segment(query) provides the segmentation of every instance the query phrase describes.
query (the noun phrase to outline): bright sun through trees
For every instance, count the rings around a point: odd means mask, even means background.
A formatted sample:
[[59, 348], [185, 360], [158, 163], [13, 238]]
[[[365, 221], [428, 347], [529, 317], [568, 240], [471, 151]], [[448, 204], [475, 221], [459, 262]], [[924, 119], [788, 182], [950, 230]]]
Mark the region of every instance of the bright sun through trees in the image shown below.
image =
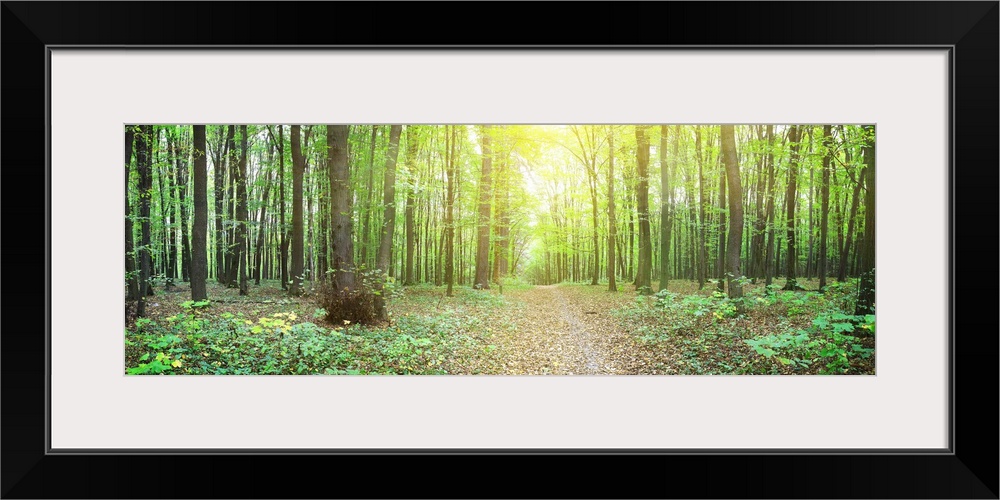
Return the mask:
[[125, 176], [125, 374], [496, 374], [617, 375], [629, 374], [875, 374], [875, 127], [849, 124], [788, 124], [354, 125], [129, 125], [124, 128]]

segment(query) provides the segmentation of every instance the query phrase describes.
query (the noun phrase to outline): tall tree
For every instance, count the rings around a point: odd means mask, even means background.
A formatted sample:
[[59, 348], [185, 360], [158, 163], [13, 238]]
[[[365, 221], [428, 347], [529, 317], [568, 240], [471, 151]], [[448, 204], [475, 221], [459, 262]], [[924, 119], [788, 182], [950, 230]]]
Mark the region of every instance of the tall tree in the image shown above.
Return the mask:
[[635, 131], [637, 147], [636, 153], [638, 174], [637, 193], [637, 205], [639, 224], [639, 256], [637, 269], [636, 288], [640, 294], [651, 294], [651, 267], [652, 255], [650, 226], [648, 204], [648, 179], [649, 145], [644, 126], [636, 126]]
[[617, 292], [616, 279], [615, 259], [616, 233], [617, 223], [615, 215], [614, 176], [614, 130], [613, 126], [608, 126], [609, 163], [608, 174], [608, 216], [609, 222], [607, 271], [609, 284], [608, 290], [612, 292]]
[[[733, 125], [721, 125], [722, 155], [726, 170], [729, 196], [729, 231], [727, 252], [728, 274], [728, 295], [731, 299], [743, 297], [742, 286], [739, 281], [743, 278], [741, 271], [740, 259], [743, 225], [743, 198]], [[737, 309], [743, 309], [742, 304], [738, 302]]]
[[491, 213], [492, 186], [491, 182], [493, 174], [492, 167], [493, 154], [491, 144], [491, 127], [487, 125], [480, 128], [482, 159], [482, 166], [479, 185], [479, 201], [477, 217], [477, 248], [475, 266], [474, 289], [489, 289], [489, 261]]
[[859, 285], [855, 315], [875, 315], [875, 298], [876, 256], [875, 234], [876, 214], [876, 167], [875, 128], [871, 125], [863, 126], [865, 144], [863, 150], [865, 166], [865, 224], [861, 252], [861, 261]]
[[[851, 206], [848, 221], [848, 227], [846, 236], [846, 240], [840, 250], [840, 258], [838, 268], [838, 282], [845, 282], [847, 275], [848, 259], [853, 243], [857, 215], [859, 207], [861, 193], [862, 181], [867, 176], [867, 167], [863, 168], [857, 179], [851, 171], [845, 165], [845, 169], [852, 180], [854, 184]], [[850, 148], [845, 148], [845, 160], [849, 166], [852, 162]], [[846, 147], [847, 142], [847, 138], [845, 134], [844, 140]]]
[[227, 219], [223, 224], [229, 228], [226, 232], [225, 257], [225, 272], [224, 283], [228, 288], [237, 286], [238, 261], [237, 250], [237, 193], [236, 193], [239, 175], [238, 156], [234, 140], [236, 126], [231, 126], [234, 135], [227, 137], [227, 150], [229, 154], [227, 160], [228, 183], [225, 192], [227, 201], [225, 209]]
[[136, 157], [139, 185], [138, 184], [140, 231], [139, 263], [140, 271], [138, 305], [137, 316], [144, 317], [146, 313], [146, 297], [153, 294], [153, 288], [151, 284], [152, 265], [151, 250], [151, 223], [150, 219], [152, 188], [151, 141], [153, 137], [153, 125], [140, 125], [135, 137]]
[[766, 218], [767, 240], [765, 247], [766, 254], [764, 262], [765, 276], [765, 285], [771, 285], [774, 272], [774, 257], [776, 244], [775, 239], [776, 235], [775, 222], [775, 172], [773, 154], [773, 125], [766, 125], [767, 149], [767, 167], [768, 185], [767, 183]]
[[379, 125], [372, 125], [366, 187], [365, 191], [366, 203], [363, 217], [362, 229], [360, 239], [360, 258], [362, 263], [366, 265], [369, 261], [369, 240], [371, 233], [371, 221], [375, 195], [374, 190], [374, 170], [376, 147]]
[[260, 214], [258, 218], [258, 229], [256, 247], [254, 254], [254, 277], [255, 285], [259, 286], [261, 278], [265, 240], [265, 225], [270, 188], [272, 184], [269, 174], [265, 174], [265, 183], [260, 210]]
[[403, 281], [403, 285], [411, 285], [416, 283], [414, 264], [417, 237], [416, 232], [415, 211], [416, 213], [417, 160], [419, 139], [416, 126], [410, 124], [406, 129], [407, 151], [406, 161], [408, 181], [405, 212], [404, 217], [406, 248]]
[[125, 261], [127, 288], [127, 300], [132, 301], [139, 300], [140, 278], [136, 270], [136, 259], [134, 247], [134, 233], [133, 220], [134, 216], [129, 201], [130, 179], [135, 133], [135, 127], [131, 125], [126, 125], [125, 138]]
[[[386, 161], [386, 167], [383, 186], [383, 203], [385, 210], [380, 236], [376, 266], [387, 279], [396, 218], [395, 199], [396, 166], [398, 155], [400, 137], [402, 129], [402, 125], [390, 125], [389, 149]], [[380, 280], [378, 285], [379, 289], [375, 299], [376, 314], [381, 319], [388, 319], [385, 303]]]
[[232, 168], [229, 164], [230, 152], [233, 142], [235, 133], [235, 125], [227, 126], [225, 141], [220, 139], [221, 144], [217, 149], [218, 153], [214, 158], [213, 164], [214, 172], [214, 183], [215, 233], [215, 254], [216, 258], [215, 263], [216, 279], [221, 284], [225, 284], [227, 277], [225, 263], [228, 234], [225, 228], [225, 182], [227, 165]]
[[453, 218], [455, 178], [455, 144], [457, 136], [454, 126], [446, 126], [447, 170], [446, 174], [447, 180], [445, 226], [444, 238], [445, 250], [445, 280], [447, 284], [446, 296], [453, 296], [454, 268], [454, 222]]
[[719, 236], [718, 243], [717, 273], [718, 280], [717, 287], [720, 292], [725, 291], [726, 275], [726, 261], [727, 247], [726, 243], [727, 239], [726, 231], [727, 225], [727, 185], [725, 165], [721, 164], [722, 170], [719, 180], [719, 203], [718, 232]]
[[293, 176], [291, 259], [290, 284], [289, 293], [294, 296], [303, 294], [304, 250], [303, 205], [303, 180], [305, 168], [305, 159], [302, 153], [300, 140], [301, 130], [300, 125], [291, 125], [292, 172]]
[[588, 184], [590, 189], [592, 214], [592, 237], [593, 245], [592, 249], [593, 263], [591, 285], [597, 285], [599, 281], [600, 260], [599, 255], [599, 229], [597, 191], [598, 177], [596, 156], [598, 147], [595, 126], [571, 126], [572, 131], [576, 138], [581, 154], [574, 153], [585, 167], [588, 175]]
[[232, 254], [235, 260], [231, 263], [229, 280], [230, 285], [238, 282], [239, 290], [239, 295], [248, 295], [247, 270], [247, 222], [248, 218], [247, 199], [247, 182], [248, 140], [247, 125], [240, 125], [241, 138], [240, 153], [237, 168], [233, 170], [234, 174], [233, 178], [235, 182], [235, 227], [234, 250]]
[[831, 159], [834, 152], [832, 142], [832, 127], [826, 124], [823, 128], [823, 140], [824, 154], [822, 166], [821, 189], [821, 209], [819, 255], [818, 260], [819, 290], [824, 291], [826, 287], [828, 251], [827, 247], [830, 191], [830, 177]]
[[[180, 154], [184, 149], [182, 144], [178, 144], [178, 154], [175, 155], [176, 162], [175, 179], [175, 186], [177, 186], [181, 240], [181, 279], [184, 281], [190, 281], [191, 251], [191, 244], [188, 228], [189, 219], [188, 206], [186, 201], [187, 195], [187, 188], [189, 176], [187, 158], [186, 154]], [[181, 132], [178, 138], [178, 143], [183, 143], [184, 129], [179, 129]]]
[[353, 239], [352, 204], [353, 194], [350, 182], [350, 170], [348, 158], [349, 125], [327, 125], [327, 156], [330, 191], [331, 244], [330, 253], [332, 268], [332, 287], [339, 292], [353, 291], [355, 287], [355, 273]]
[[703, 158], [701, 144], [701, 127], [695, 124], [696, 144], [696, 156], [698, 165], [699, 193], [699, 218], [698, 245], [699, 261], [698, 276], [699, 290], [703, 289], [707, 276], [707, 269], [708, 265], [707, 261], [706, 248], [707, 244], [706, 237], [706, 208], [705, 181], [703, 167]]
[[283, 125], [278, 125], [278, 135], [277, 140], [279, 156], [279, 205], [280, 209], [279, 220], [280, 245], [279, 272], [282, 289], [287, 290], [289, 285], [288, 272], [288, 248], [290, 241], [291, 232], [286, 223], [285, 211], [286, 207], [285, 196], [286, 192], [285, 187], [284, 162], [284, 144]]
[[[679, 126], [675, 128], [674, 143], [674, 148], [671, 155], [667, 155], [668, 139], [668, 125], [660, 125], [660, 132], [660, 188], [661, 193], [660, 206], [660, 237], [659, 290], [667, 290], [669, 278], [669, 256], [671, 233], [670, 198], [669, 165], [668, 161], [675, 161], [678, 153], [678, 138]], [[631, 230], [630, 232], [630, 248], [631, 246]]]
[[797, 193], [797, 185], [800, 141], [799, 134], [799, 129], [798, 125], [792, 125], [789, 131], [790, 152], [788, 181], [785, 201], [786, 205], [786, 240], [787, 244], [786, 261], [786, 284], [782, 290], [794, 290], [801, 289], [796, 280], [796, 262], [795, 213]]
[[208, 226], [207, 175], [206, 126], [196, 124], [193, 128], [193, 184], [194, 218], [191, 230], [192, 234], [191, 249], [191, 273], [190, 271], [192, 300], [199, 301], [207, 299], [206, 282], [208, 273], [207, 250], [207, 234]]

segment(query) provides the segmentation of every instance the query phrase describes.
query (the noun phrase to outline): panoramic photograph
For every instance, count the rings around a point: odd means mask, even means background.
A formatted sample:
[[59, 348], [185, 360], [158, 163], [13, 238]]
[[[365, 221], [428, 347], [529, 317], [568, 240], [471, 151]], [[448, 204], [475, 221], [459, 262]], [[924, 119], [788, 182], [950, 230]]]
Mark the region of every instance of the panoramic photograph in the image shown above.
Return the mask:
[[124, 375], [875, 375], [875, 313], [875, 125], [864, 124], [148, 124], [124, 126]]

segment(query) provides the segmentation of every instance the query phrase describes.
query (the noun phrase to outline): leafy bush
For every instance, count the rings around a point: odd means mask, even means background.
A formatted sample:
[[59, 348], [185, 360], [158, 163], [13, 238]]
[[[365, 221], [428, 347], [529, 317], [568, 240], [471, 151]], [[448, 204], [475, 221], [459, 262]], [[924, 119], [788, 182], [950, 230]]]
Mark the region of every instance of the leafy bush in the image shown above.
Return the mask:
[[875, 315], [856, 316], [835, 312], [820, 315], [813, 320], [809, 328], [743, 341], [758, 353], [766, 358], [774, 358], [782, 364], [798, 369], [807, 368], [817, 362], [824, 363], [819, 372], [823, 374], [837, 374], [848, 373], [852, 366], [852, 360], [869, 358], [875, 350], [865, 346], [855, 333], [862, 335], [875, 335]]

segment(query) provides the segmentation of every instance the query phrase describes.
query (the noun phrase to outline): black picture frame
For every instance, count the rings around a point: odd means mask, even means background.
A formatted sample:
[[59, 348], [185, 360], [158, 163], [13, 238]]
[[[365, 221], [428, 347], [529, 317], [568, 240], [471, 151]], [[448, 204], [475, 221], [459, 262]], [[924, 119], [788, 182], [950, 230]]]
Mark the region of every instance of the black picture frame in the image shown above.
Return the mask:
[[[462, 22], [445, 15], [459, 4], [267, 2], [4, 2], [2, 9], [2, 164], [7, 177], [6, 204], [8, 281], [6, 334], [2, 338], [2, 494], [3, 498], [222, 497], [494, 497], [889, 498], [998, 498], [997, 381], [997, 261], [991, 253], [997, 240], [998, 174], [998, 32], [999, 2], [750, 2], [560, 3], [543, 10], [536, 4], [504, 3], [461, 4]], [[56, 455], [47, 453], [46, 356], [48, 309], [47, 198], [29, 187], [45, 192], [47, 184], [47, 52], [51, 46], [190, 46], [194, 47], [301, 46], [567, 46], [581, 47], [781, 47], [790, 48], [845, 47], [866, 48], [949, 47], [952, 64], [951, 272], [952, 348], [952, 446], [948, 453], [925, 454], [825, 453], [760, 453], [630, 454], [435, 452], [332, 455], [203, 453]], [[865, 414], [844, 414], [845, 425], [864, 425]], [[385, 479], [374, 483], [363, 479], [373, 472]]]

